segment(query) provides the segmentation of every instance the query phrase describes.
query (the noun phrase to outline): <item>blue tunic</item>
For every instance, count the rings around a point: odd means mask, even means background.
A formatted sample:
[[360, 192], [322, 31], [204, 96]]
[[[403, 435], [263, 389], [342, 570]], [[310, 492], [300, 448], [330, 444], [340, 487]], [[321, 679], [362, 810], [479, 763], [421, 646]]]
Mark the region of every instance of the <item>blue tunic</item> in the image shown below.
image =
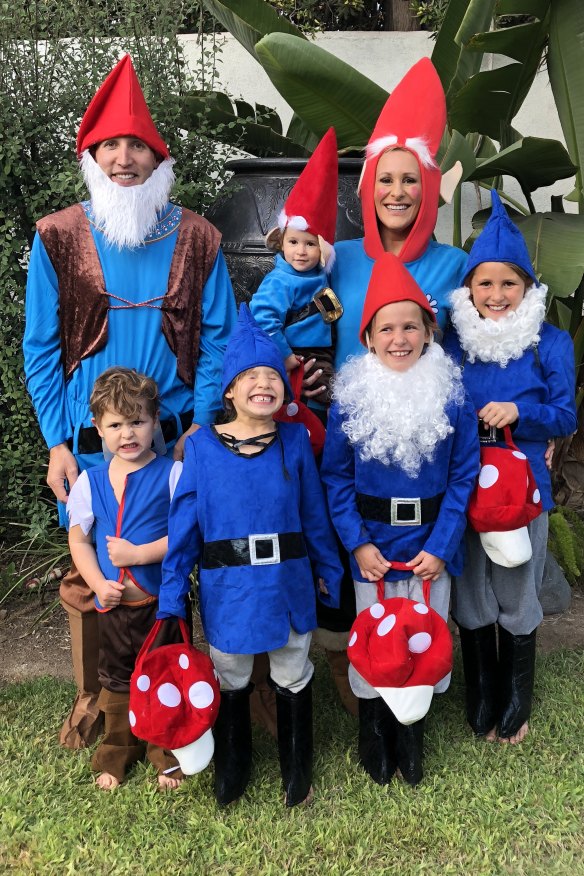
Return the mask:
[[[109, 463], [103, 463], [89, 469], [87, 473], [91, 489], [94, 540], [99, 566], [104, 576], [109, 580], [122, 580], [126, 573], [136, 585], [150, 595], [158, 595], [161, 582], [161, 563], [154, 563], [120, 569], [112, 564], [108, 554], [106, 535], [122, 538], [139, 545], [153, 542], [167, 535], [170, 498], [169, 476], [174, 463], [169, 458], [157, 456], [144, 467], [127, 474], [121, 501], [117, 502], [109, 476]], [[95, 602], [98, 610], [103, 610], [96, 597]]]
[[[159, 617], [185, 616], [185, 597], [189, 589], [189, 575], [195, 564], [199, 563], [201, 615], [206, 638], [216, 648], [227, 653], [259, 653], [283, 647], [287, 643], [291, 627], [301, 635], [317, 627], [314, 577], [324, 578], [330, 595], [318, 597], [327, 605], [338, 606], [342, 572], [307, 432], [303, 425], [280, 423], [277, 427], [281, 441], [275, 440], [262, 452], [253, 456], [236, 455], [223, 445], [211, 427], [204, 427], [186, 440], [184, 468], [171, 505], [169, 521], [169, 549], [163, 564], [163, 581], [159, 601]], [[268, 533], [302, 533], [308, 556], [268, 565], [246, 565], [207, 569], [200, 562], [205, 543]]]
[[[343, 316], [337, 323], [335, 366], [337, 370], [346, 362], [349, 355], [362, 355], [365, 351], [359, 340], [359, 334], [363, 305], [374, 262], [365, 252], [362, 238], [335, 243], [336, 260], [331, 273], [331, 285], [344, 308]], [[419, 259], [405, 265], [429, 300], [436, 314], [439, 325], [444, 329], [448, 320], [448, 296], [454, 288], [458, 287], [467, 256], [463, 251], [451, 246], [430, 241], [427, 248]]]
[[257, 322], [272, 338], [284, 360], [291, 354], [293, 348], [304, 347], [328, 347], [332, 346], [331, 325], [324, 322], [319, 312], [300, 322], [284, 329], [285, 319], [289, 312], [300, 310], [311, 302], [315, 294], [328, 285], [327, 275], [323, 268], [317, 267], [305, 272], [299, 272], [286, 262], [281, 254], [276, 254], [274, 269], [266, 275], [250, 302], [250, 309]]
[[[530, 348], [518, 359], [510, 360], [504, 368], [497, 363], [477, 361], [464, 363], [463, 382], [476, 411], [491, 401], [513, 402], [518, 406], [519, 418], [513, 429], [513, 438], [519, 448], [527, 455], [542, 498], [543, 509], [548, 510], [554, 506], [551, 489], [551, 478], [544, 459], [548, 439], [569, 435], [576, 430], [574, 349], [569, 333], [544, 323], [541, 329], [541, 337], [536, 353]], [[444, 348], [457, 363], [462, 363], [463, 353], [457, 333], [451, 328], [445, 337]]]
[[[479, 469], [479, 450], [476, 416], [470, 402], [466, 401], [463, 405], [447, 404], [445, 411], [454, 429], [453, 433], [437, 445], [433, 462], [422, 462], [418, 477], [412, 478], [396, 465], [386, 465], [376, 460], [364, 461], [342, 430], [343, 417], [336, 403], [331, 407], [320, 477], [325, 483], [330, 514], [340, 538], [350, 555], [351, 570], [355, 581], [364, 581], [352, 552], [358, 547], [369, 542], [373, 543], [387, 560], [408, 561], [424, 550], [444, 560], [450, 575], [461, 574], [463, 560], [461, 540], [466, 526], [466, 509]], [[428, 498], [444, 494], [436, 522], [419, 525], [396, 525], [362, 518], [357, 506], [357, 493], [382, 498]], [[409, 576], [404, 572], [390, 569], [385, 576], [386, 581], [402, 580]]]

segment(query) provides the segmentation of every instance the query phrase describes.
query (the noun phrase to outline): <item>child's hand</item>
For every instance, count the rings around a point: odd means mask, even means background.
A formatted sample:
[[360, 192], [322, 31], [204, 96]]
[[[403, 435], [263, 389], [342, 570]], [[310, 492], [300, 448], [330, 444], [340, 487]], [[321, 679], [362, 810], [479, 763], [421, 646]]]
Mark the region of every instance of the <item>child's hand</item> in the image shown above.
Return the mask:
[[108, 555], [112, 564], [118, 568], [140, 564], [139, 547], [124, 539], [111, 536], [106, 536]]
[[101, 606], [105, 608], [114, 608], [118, 606], [121, 600], [122, 594], [125, 588], [124, 585], [115, 581], [104, 579], [103, 581], [95, 585], [93, 589]]
[[422, 550], [410, 561], [406, 565], [412, 568], [413, 573], [424, 580], [429, 579], [433, 581], [437, 579], [445, 568], [445, 562], [441, 559], [427, 552]]
[[323, 372], [322, 369], [316, 369], [313, 374], [308, 375], [316, 363], [316, 359], [313, 358], [303, 363], [304, 375], [302, 386], [302, 395], [307, 398], [317, 397], [326, 391], [326, 386], [318, 383]]
[[327, 596], [330, 595], [325, 582], [323, 578], [319, 578], [318, 580], [318, 584], [320, 593]]
[[502, 428], [517, 421], [519, 417], [517, 406], [512, 402], [497, 402], [491, 401], [480, 410], [478, 414], [479, 418], [483, 420], [484, 424], [489, 427]]
[[298, 367], [301, 363], [301, 359], [292, 353], [284, 359], [284, 364], [286, 371], [290, 372]]
[[375, 582], [383, 578], [389, 568], [391, 568], [391, 563], [385, 559], [375, 545], [371, 543], [367, 543], [355, 549], [353, 553], [360, 570], [362, 577], [371, 582]]

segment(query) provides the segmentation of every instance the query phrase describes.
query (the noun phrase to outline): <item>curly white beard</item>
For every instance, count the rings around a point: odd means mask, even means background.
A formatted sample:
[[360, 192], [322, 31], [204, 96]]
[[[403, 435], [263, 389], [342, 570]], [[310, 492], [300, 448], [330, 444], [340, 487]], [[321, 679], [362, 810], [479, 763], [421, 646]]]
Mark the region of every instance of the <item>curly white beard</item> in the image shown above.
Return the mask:
[[120, 249], [137, 247], [143, 245], [145, 239], [157, 224], [159, 212], [166, 206], [175, 177], [172, 168], [175, 159], [167, 159], [161, 162], [148, 179], [141, 185], [123, 187], [112, 181], [101, 169], [88, 150], [85, 150], [80, 161], [81, 170], [90, 195], [93, 218], [97, 226], [107, 239], [108, 243]]
[[423, 460], [432, 461], [437, 444], [454, 431], [444, 408], [450, 400], [462, 405], [464, 399], [464, 391], [461, 379], [461, 371], [436, 343], [432, 343], [416, 363], [405, 372], [396, 372], [383, 365], [372, 352], [362, 357], [351, 357], [340, 370], [334, 382], [334, 396], [345, 419], [341, 427], [351, 443], [356, 446], [360, 457], [365, 461], [375, 459], [386, 465], [397, 465], [411, 477], [417, 477]]
[[462, 348], [466, 351], [469, 361], [496, 362], [503, 368], [510, 360], [520, 358], [526, 349], [539, 342], [541, 326], [545, 317], [545, 305], [547, 286], [542, 283], [539, 287], [532, 285], [526, 292], [518, 307], [497, 320], [481, 317], [472, 300], [469, 287], [462, 287], [454, 291], [451, 296], [451, 320], [458, 334]]

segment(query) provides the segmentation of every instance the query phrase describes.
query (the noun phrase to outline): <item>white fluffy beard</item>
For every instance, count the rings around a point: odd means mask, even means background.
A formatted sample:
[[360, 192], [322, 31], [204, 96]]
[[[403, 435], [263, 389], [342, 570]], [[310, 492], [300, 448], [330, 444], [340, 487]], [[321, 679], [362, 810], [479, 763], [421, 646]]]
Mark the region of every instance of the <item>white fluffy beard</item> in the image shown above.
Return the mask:
[[417, 477], [423, 460], [432, 461], [437, 444], [454, 431], [444, 407], [450, 400], [462, 405], [464, 396], [460, 370], [436, 343], [431, 343], [417, 362], [405, 372], [396, 372], [382, 364], [374, 353], [369, 353], [362, 357], [351, 357], [340, 370], [334, 384], [334, 396], [345, 419], [342, 425], [343, 430], [364, 461], [374, 459], [386, 465], [397, 464], [409, 477]]
[[462, 287], [454, 291], [451, 296], [451, 320], [458, 334], [462, 348], [467, 354], [469, 361], [495, 362], [504, 368], [510, 360], [520, 358], [528, 348], [539, 342], [541, 326], [545, 317], [545, 306], [547, 286], [542, 283], [539, 287], [534, 284], [526, 292], [517, 309], [496, 320], [481, 317], [472, 300], [469, 287]]
[[110, 244], [118, 249], [139, 247], [156, 226], [159, 213], [167, 203], [175, 178], [172, 168], [175, 159], [167, 159], [161, 162], [148, 179], [141, 185], [123, 187], [112, 181], [101, 169], [88, 150], [85, 150], [80, 161], [81, 170], [90, 195], [93, 218], [97, 227], [105, 236]]

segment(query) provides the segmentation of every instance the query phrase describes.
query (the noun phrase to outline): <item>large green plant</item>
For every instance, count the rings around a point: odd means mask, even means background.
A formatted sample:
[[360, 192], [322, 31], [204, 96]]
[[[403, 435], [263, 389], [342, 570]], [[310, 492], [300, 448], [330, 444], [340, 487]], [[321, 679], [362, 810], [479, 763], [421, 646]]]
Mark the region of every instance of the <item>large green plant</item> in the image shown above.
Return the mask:
[[36, 219], [85, 196], [74, 152], [76, 128], [92, 94], [124, 49], [131, 51], [152, 112], [177, 161], [177, 196], [188, 206], [201, 209], [212, 199], [221, 178], [222, 162], [211, 139], [205, 137], [205, 120], [187, 136], [181, 128], [182, 94], [198, 86], [213, 59], [202, 58], [197, 76], [189, 73], [174, 32], [185, 5], [173, 0], [128, 0], [124, 4], [105, 2], [90, 4], [77, 0], [0, 0], [0, 14], [0, 316], [0, 491], [2, 495], [2, 527], [11, 522], [24, 521], [39, 532], [51, 517], [51, 497], [44, 488], [46, 453], [24, 385], [21, 346], [27, 259]]

